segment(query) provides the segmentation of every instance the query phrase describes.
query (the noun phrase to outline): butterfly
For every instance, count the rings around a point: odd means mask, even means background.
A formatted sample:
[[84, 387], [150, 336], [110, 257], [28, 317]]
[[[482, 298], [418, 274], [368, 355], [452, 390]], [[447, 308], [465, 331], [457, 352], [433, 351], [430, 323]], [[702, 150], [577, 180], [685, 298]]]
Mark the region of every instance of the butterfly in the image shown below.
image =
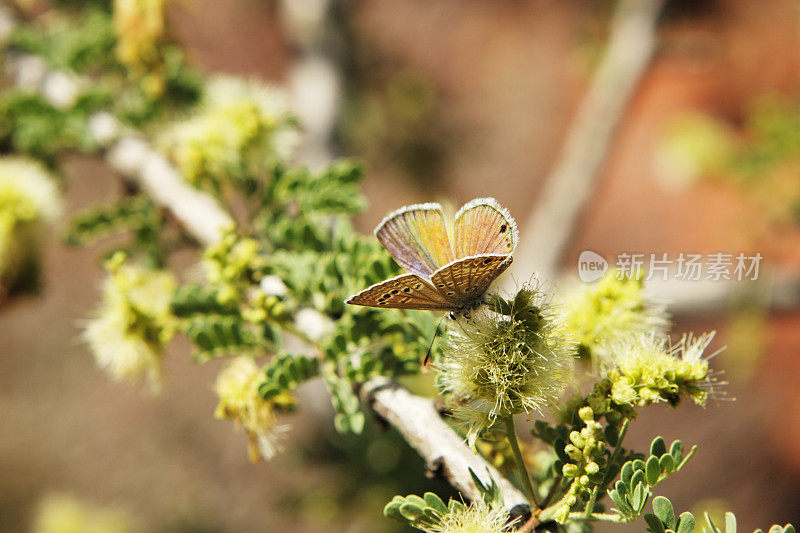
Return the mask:
[[426, 203], [404, 207], [387, 215], [376, 228], [374, 233], [384, 248], [408, 273], [375, 284], [347, 299], [345, 303], [372, 307], [448, 311], [454, 316], [478, 307], [491, 283], [510, 266], [518, 238], [517, 226], [511, 215], [492, 198], [479, 198], [466, 203], [455, 215], [452, 243], [447, 230], [443, 211], [439, 203]]

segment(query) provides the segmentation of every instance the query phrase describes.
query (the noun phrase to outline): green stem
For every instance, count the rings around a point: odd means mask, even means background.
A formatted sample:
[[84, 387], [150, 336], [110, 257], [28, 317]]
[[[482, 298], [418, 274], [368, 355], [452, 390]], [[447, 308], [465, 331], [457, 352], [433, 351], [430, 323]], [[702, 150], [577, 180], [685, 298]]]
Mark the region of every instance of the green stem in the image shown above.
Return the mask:
[[558, 492], [563, 481], [563, 476], [559, 475], [554, 481], [549, 491], [544, 500], [541, 504], [542, 508], [546, 508], [551, 502], [555, 496]]
[[611, 522], [622, 522], [624, 521], [621, 516], [613, 514], [605, 513], [592, 513], [587, 516], [584, 512], [579, 512], [569, 513], [568, 520], [593, 520]]
[[609, 460], [609, 465], [613, 464], [619, 455], [622, 449], [622, 444], [627, 433], [628, 428], [630, 419], [625, 419], [620, 430], [616, 445], [613, 453]]
[[524, 489], [529, 500], [533, 506], [538, 507], [539, 505], [528, 473], [523, 461], [517, 438], [513, 415], [505, 418], [506, 434], [513, 451], [514, 456], [518, 471], [522, 479]]
[[591, 515], [595, 504], [599, 489], [599, 486], [594, 486], [591, 492], [590, 498], [586, 505], [584, 513], [584, 517], [588, 520]]

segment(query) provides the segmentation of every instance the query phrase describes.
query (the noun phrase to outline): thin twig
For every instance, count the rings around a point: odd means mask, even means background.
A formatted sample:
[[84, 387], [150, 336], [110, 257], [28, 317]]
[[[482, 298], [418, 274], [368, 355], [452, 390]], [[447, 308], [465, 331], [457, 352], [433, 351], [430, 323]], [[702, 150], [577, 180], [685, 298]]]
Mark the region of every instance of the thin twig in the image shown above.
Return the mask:
[[613, 514], [607, 513], [591, 513], [588, 517], [582, 512], [573, 512], [568, 515], [568, 520], [592, 520], [612, 522], [623, 522], [621, 516]]
[[619, 455], [622, 449], [622, 445], [624, 440], [627, 433], [628, 428], [630, 420], [626, 418], [622, 425], [618, 436], [617, 443], [608, 463], [610, 465], [614, 463]]
[[545, 498], [540, 505], [541, 508], [546, 508], [551, 502], [557, 493], [564, 479], [562, 475], [558, 475], [558, 477], [556, 477]]
[[592, 514], [599, 490], [599, 486], [594, 486], [591, 492], [589, 501], [587, 503], [584, 512], [584, 516], [587, 520]]
[[530, 477], [526, 467], [520, 450], [514, 422], [512, 415], [505, 419], [506, 435], [512, 449], [516, 464], [525, 492], [532, 505], [537, 508], [539, 507], [535, 491], [532, 485]]

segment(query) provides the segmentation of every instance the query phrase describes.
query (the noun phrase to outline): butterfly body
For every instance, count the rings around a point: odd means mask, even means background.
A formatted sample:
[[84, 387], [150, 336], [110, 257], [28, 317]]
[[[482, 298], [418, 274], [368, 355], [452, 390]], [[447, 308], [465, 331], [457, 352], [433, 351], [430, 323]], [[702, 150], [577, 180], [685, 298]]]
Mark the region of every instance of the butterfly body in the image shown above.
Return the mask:
[[408, 206], [389, 214], [375, 229], [375, 235], [390, 254], [408, 273], [378, 283], [349, 298], [345, 303], [384, 308], [441, 310], [460, 315], [480, 305], [491, 283], [511, 265], [513, 251], [518, 240], [516, 225], [511, 215], [492, 198], [475, 199], [464, 205], [456, 215], [452, 243], [449, 235], [441, 206], [433, 203]]

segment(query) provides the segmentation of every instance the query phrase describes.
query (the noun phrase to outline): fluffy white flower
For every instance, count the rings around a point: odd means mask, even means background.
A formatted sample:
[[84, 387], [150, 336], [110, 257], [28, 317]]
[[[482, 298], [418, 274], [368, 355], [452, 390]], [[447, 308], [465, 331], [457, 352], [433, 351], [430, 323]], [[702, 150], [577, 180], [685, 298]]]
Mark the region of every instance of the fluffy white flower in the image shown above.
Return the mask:
[[235, 181], [241, 172], [257, 173], [276, 160], [286, 160], [293, 152], [299, 139], [294, 118], [290, 110], [287, 97], [281, 90], [252, 81], [226, 76], [218, 76], [211, 79], [207, 85], [204, 99], [197, 113], [186, 120], [173, 125], [162, 135], [159, 144], [175, 160], [186, 180], [200, 187], [216, 189], [228, 182]]
[[52, 223], [61, 211], [61, 200], [55, 181], [45, 167], [37, 162], [20, 157], [2, 157], [0, 161], [0, 286], [9, 291], [22, 279], [30, 274], [38, 256], [42, 231], [46, 224]]
[[468, 424], [468, 440], [472, 446], [480, 432], [500, 418], [505, 418], [522, 413], [539, 412], [556, 401], [563, 390], [572, 383], [573, 347], [564, 340], [562, 333], [563, 326], [556, 315], [550, 312], [545, 298], [540, 292], [524, 287], [514, 299], [514, 304], [506, 315], [488, 311], [481, 311], [459, 319], [449, 337], [449, 341], [442, 360], [435, 364], [440, 387], [459, 401], [454, 413]]
[[170, 311], [170, 299], [175, 287], [175, 280], [169, 273], [152, 271], [135, 266], [122, 264], [124, 256], [118, 253], [109, 262], [110, 275], [104, 283], [103, 302], [97, 315], [86, 324], [84, 338], [89, 344], [99, 367], [105, 370], [117, 381], [137, 381], [145, 377], [154, 392], [161, 386], [162, 371], [162, 360], [165, 347], [174, 335], [175, 323]]
[[12, 188], [19, 190], [22, 195], [30, 200], [38, 215], [47, 222], [52, 222], [62, 211], [62, 200], [53, 176], [41, 163], [22, 157], [12, 156], [0, 158], [0, 189], [5, 190]]
[[468, 506], [452, 506], [449, 512], [445, 515], [440, 517], [435, 525], [423, 529], [428, 533], [502, 533], [509, 519], [509, 512], [503, 508], [492, 509], [481, 502], [474, 502]]

